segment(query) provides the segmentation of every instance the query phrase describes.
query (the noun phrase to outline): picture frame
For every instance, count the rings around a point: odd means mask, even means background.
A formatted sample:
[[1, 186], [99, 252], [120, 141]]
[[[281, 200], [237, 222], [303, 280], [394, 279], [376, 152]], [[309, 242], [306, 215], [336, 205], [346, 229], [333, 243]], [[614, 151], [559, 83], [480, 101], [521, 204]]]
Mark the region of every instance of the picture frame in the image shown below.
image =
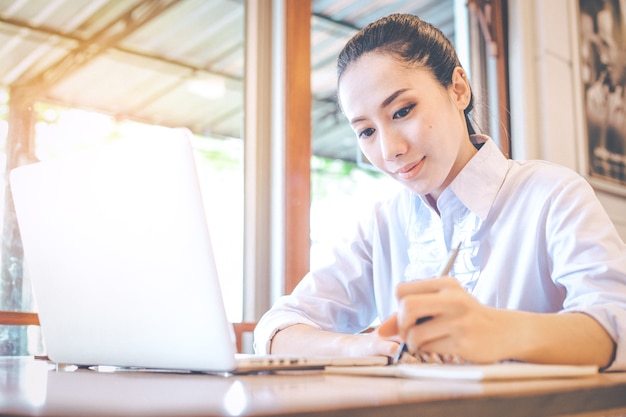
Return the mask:
[[580, 84], [582, 91], [582, 105], [584, 124], [584, 143], [582, 147], [586, 179], [596, 188], [626, 197], [626, 10], [622, 10], [620, 0], [578, 0], [577, 20], [580, 61]]

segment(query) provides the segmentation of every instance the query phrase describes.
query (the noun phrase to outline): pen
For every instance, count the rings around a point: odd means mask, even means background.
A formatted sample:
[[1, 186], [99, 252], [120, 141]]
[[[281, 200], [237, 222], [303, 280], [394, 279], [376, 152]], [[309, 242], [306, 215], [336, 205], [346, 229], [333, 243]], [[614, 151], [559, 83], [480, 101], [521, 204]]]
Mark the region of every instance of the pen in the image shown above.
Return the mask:
[[[461, 245], [461, 241], [449, 253], [446, 261], [438, 272], [436, 276], [439, 277], [445, 276], [449, 274], [453, 266], [455, 260], [458, 254]], [[404, 352], [407, 352], [407, 345], [403, 341], [400, 345], [393, 359], [392, 364], [397, 364], [401, 358]], [[432, 319], [432, 316], [424, 316], [426, 317], [421, 317], [416, 320], [416, 326]]]

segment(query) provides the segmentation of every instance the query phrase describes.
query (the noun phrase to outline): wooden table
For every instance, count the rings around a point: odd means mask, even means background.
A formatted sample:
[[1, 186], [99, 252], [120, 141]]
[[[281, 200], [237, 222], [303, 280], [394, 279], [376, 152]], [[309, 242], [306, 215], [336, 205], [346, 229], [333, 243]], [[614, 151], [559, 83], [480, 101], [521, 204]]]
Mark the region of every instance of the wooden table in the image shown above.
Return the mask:
[[0, 415], [65, 416], [244, 416], [385, 416], [478, 416], [482, 417], [549, 416], [626, 416], [626, 373], [609, 373], [583, 378], [480, 383], [436, 380], [419, 380], [331, 375], [316, 371], [263, 375], [229, 376], [143, 372], [97, 372], [92, 370], [58, 371], [49, 363], [29, 358], [0, 358]]

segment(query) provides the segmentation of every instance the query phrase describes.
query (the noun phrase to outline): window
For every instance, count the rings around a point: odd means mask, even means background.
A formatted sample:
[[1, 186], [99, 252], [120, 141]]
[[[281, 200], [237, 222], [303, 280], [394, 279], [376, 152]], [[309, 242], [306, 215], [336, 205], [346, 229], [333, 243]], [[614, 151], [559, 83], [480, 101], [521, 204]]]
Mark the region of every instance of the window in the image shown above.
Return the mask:
[[[61, 2], [45, 7], [34, 1], [0, 5], [0, 42], [6, 46], [0, 53], [0, 134], [3, 158], [9, 157], [8, 169], [38, 157], [44, 159], [136, 134], [163, 134], [166, 130], [157, 126], [185, 126], [194, 131], [198, 166], [205, 195], [220, 194], [226, 210], [208, 213], [213, 240], [219, 253], [216, 262], [224, 281], [224, 295], [233, 299], [227, 301], [229, 320], [240, 321], [242, 316], [242, 212], [235, 209], [243, 206], [243, 93], [245, 13], [244, 3], [227, 0], [204, 2], [195, 0], [167, 1], [157, 2]], [[2, 276], [0, 280], [0, 313], [30, 311], [37, 308], [32, 302], [26, 270], [23, 276], [19, 243], [3, 250]], [[26, 326], [0, 326], [0, 354], [31, 354], [39, 348], [28, 341], [30, 329]], [[14, 225], [9, 212], [4, 218]], [[225, 235], [224, 224], [231, 226]], [[12, 237], [9, 242], [20, 242]], [[11, 232], [5, 228], [4, 236]]]

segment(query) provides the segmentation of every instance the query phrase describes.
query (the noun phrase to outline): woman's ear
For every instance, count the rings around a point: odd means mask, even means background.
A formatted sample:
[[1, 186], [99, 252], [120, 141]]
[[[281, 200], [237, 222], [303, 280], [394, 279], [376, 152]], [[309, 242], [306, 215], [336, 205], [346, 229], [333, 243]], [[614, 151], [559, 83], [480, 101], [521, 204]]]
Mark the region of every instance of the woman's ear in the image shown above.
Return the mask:
[[458, 106], [460, 110], [465, 110], [470, 103], [471, 95], [471, 88], [465, 72], [462, 67], [456, 67], [453, 72], [452, 77], [452, 81], [449, 89], [454, 102]]

